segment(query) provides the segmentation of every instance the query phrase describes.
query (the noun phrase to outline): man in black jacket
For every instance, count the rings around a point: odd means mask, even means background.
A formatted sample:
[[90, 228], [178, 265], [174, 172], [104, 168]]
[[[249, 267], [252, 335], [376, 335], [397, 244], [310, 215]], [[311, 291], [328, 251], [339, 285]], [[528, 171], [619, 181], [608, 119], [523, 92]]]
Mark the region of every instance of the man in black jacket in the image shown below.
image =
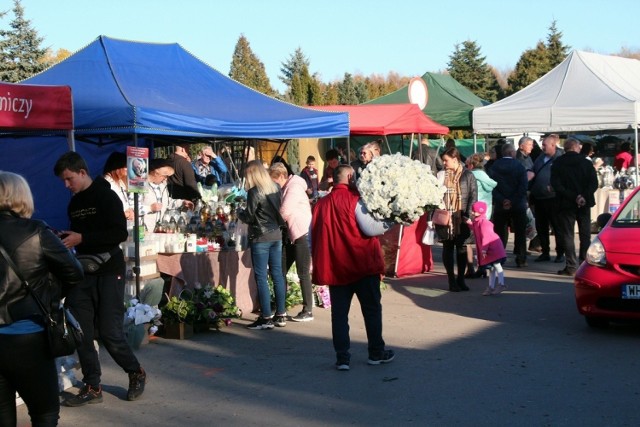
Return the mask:
[[179, 199], [188, 200], [195, 203], [201, 197], [197, 185], [195, 172], [190, 160], [188, 152], [189, 144], [180, 144], [175, 146], [175, 152], [168, 157], [171, 166], [174, 170], [174, 174], [168, 177], [167, 183], [170, 196], [174, 199]]
[[564, 148], [565, 154], [556, 159], [551, 168], [551, 185], [556, 192], [557, 206], [556, 220], [559, 237], [565, 250], [566, 266], [557, 274], [572, 276], [578, 267], [575, 251], [574, 235], [575, 225], [577, 220], [580, 240], [579, 256], [581, 262], [585, 259], [590, 237], [591, 223], [590, 208], [596, 204], [594, 194], [598, 187], [597, 176], [592, 164], [580, 152], [581, 146], [578, 140], [570, 138], [565, 141]]
[[489, 176], [497, 182], [497, 186], [493, 189], [493, 204], [494, 208], [493, 219], [495, 231], [500, 237], [506, 249], [508, 238], [508, 228], [510, 223], [514, 233], [514, 251], [516, 255], [516, 267], [527, 267], [526, 237], [527, 213], [527, 172], [520, 162], [516, 160], [516, 150], [513, 144], [503, 144], [502, 149], [502, 157], [494, 162], [489, 172]]
[[60, 157], [54, 167], [54, 173], [73, 194], [67, 210], [70, 221], [70, 231], [65, 231], [66, 236], [62, 241], [67, 248], [75, 248], [77, 255], [87, 255], [110, 254], [109, 258], [97, 271], [86, 272], [83, 283], [71, 291], [65, 302], [75, 311], [84, 333], [83, 343], [77, 350], [82, 370], [84, 385], [76, 395], [65, 400], [65, 406], [80, 406], [90, 403], [102, 403], [101, 372], [100, 362], [94, 344], [94, 333], [96, 329], [105, 348], [114, 360], [129, 376], [129, 387], [126, 400], [135, 400], [142, 395], [146, 381], [146, 374], [125, 339], [123, 328], [123, 310], [125, 279], [125, 259], [118, 245], [127, 239], [127, 226], [122, 203], [107, 181], [101, 176], [92, 181], [86, 161], [77, 152], [67, 152]]

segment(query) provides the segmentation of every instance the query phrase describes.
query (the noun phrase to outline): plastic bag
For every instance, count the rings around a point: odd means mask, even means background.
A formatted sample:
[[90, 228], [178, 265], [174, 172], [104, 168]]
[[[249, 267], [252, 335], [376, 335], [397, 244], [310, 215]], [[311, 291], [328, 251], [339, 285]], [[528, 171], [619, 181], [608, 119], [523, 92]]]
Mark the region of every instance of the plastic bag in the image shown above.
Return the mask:
[[436, 233], [432, 221], [428, 221], [427, 223], [427, 227], [423, 235], [422, 240], [422, 244], [431, 246], [435, 244], [436, 242]]

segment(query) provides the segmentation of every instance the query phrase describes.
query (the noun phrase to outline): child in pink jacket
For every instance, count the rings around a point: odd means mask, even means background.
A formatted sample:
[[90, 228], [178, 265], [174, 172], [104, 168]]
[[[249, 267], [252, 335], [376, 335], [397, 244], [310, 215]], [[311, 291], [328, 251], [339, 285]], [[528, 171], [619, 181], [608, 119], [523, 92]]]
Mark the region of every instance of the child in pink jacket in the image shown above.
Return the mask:
[[[489, 276], [489, 283], [482, 295], [487, 296], [501, 294], [506, 288], [504, 281], [504, 273], [502, 265], [506, 260], [506, 253], [504, 247], [500, 238], [494, 230], [494, 224], [486, 217], [487, 207], [486, 203], [482, 201], [477, 201], [472, 206], [472, 212], [473, 218], [467, 220], [467, 224], [473, 231], [475, 237], [479, 269], [488, 269], [490, 273]], [[498, 285], [494, 286], [497, 278]]]

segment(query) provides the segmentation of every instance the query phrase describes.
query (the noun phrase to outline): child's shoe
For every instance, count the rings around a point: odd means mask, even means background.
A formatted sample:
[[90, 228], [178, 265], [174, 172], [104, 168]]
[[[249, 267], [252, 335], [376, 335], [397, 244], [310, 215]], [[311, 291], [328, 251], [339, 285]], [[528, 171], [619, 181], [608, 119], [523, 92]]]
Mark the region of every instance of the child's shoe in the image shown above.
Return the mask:
[[506, 290], [506, 286], [502, 284], [498, 284], [500, 285], [497, 285], [495, 289], [494, 289], [492, 293], [493, 295], [497, 295], [500, 294]]
[[488, 285], [482, 294], [484, 296], [489, 296], [493, 294], [494, 289], [489, 286]]

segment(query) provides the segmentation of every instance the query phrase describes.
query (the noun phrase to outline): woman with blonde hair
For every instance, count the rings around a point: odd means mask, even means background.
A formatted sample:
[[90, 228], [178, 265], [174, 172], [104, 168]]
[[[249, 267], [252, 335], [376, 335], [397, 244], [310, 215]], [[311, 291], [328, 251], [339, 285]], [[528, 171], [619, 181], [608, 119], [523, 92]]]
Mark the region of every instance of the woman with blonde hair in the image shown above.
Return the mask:
[[[259, 159], [247, 163], [245, 170], [247, 197], [247, 209], [238, 211], [238, 218], [248, 224], [252, 263], [255, 280], [257, 285], [261, 314], [248, 328], [257, 330], [271, 329], [275, 326], [284, 327], [286, 323], [285, 290], [284, 276], [282, 272], [282, 235], [281, 226], [286, 226], [279, 212], [281, 205], [280, 187], [273, 182], [267, 170]], [[267, 278], [267, 266], [273, 280], [276, 305], [276, 314], [272, 317], [271, 298]]]
[[[16, 425], [15, 395], [17, 391], [26, 404], [33, 426], [55, 426], [58, 422], [60, 409], [57, 371], [54, 359], [49, 356], [48, 340], [44, 328], [44, 315], [30, 292], [37, 294], [46, 306], [52, 304], [54, 295], [50, 291], [51, 275], [56, 278], [61, 287], [60, 291], [64, 297], [71, 288], [81, 283], [84, 277], [81, 265], [49, 227], [44, 222], [31, 219], [34, 209], [32, 193], [25, 179], [21, 176], [10, 172], [0, 171], [0, 246], [7, 253], [0, 256], [0, 350], [0, 425]], [[19, 270], [15, 272], [6, 259], [7, 255]], [[29, 284], [30, 291], [25, 289], [19, 275]]]

